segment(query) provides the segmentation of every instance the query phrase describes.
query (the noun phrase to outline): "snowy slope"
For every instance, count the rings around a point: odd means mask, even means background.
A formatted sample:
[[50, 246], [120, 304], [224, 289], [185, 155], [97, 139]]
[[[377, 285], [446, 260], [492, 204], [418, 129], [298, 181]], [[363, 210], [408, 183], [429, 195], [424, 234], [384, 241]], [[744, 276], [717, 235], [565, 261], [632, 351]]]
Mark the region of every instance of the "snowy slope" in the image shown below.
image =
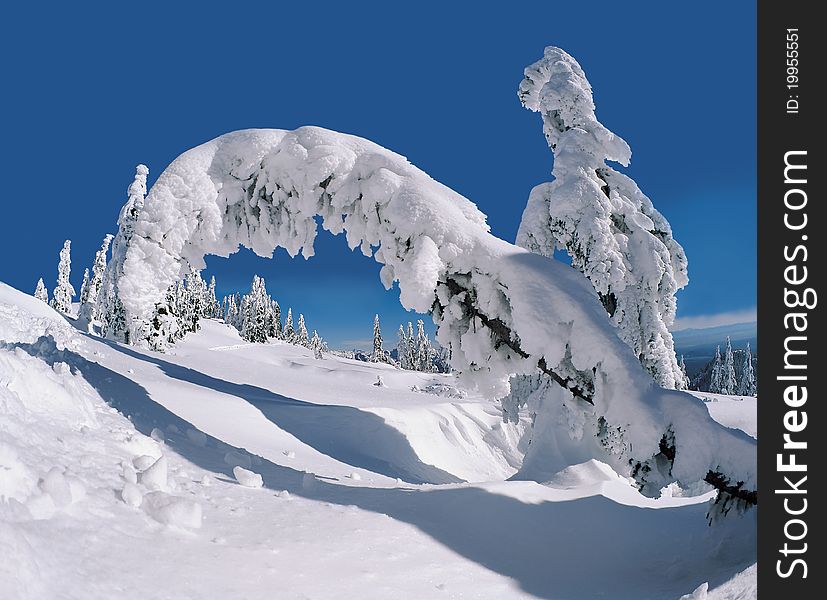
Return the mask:
[[[755, 570], [734, 577], [754, 562], [755, 511], [708, 527], [704, 498], [645, 499], [609, 467], [595, 461], [565, 469], [546, 484], [507, 480], [521, 465], [520, 436], [526, 424], [502, 424], [499, 406], [472, 394], [459, 400], [410, 390], [436, 380], [455, 386], [451, 376], [411, 373], [329, 356], [317, 362], [308, 351], [290, 345], [246, 345], [232, 329], [211, 321], [165, 356], [124, 347], [81, 334], [44, 304], [0, 283], [0, 598], [33, 598], [679, 598], [706, 582], [729, 597], [749, 597]], [[262, 475], [263, 486], [258, 489], [256, 478], [237, 467]], [[372, 385], [380, 374], [387, 387]]]

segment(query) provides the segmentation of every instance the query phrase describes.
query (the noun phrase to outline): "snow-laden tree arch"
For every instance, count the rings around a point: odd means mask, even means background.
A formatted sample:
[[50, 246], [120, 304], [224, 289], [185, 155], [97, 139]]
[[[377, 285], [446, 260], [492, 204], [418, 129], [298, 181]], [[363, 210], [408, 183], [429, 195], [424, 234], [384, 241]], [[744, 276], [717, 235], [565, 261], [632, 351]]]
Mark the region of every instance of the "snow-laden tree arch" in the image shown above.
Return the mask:
[[382, 264], [381, 279], [387, 289], [398, 280], [404, 307], [433, 315], [440, 343], [452, 347], [452, 363], [466, 379], [496, 399], [506, 395], [511, 375], [543, 372], [569, 391], [600, 424], [593, 437], [598, 455], [622, 474], [634, 477], [643, 492], [652, 495], [672, 480], [688, 487], [704, 480], [723, 491], [724, 507], [734, 498], [741, 503], [756, 503], [756, 447], [752, 437], [716, 424], [700, 401], [685, 393], [658, 388], [614, 330], [590, 283], [579, 273], [562, 263], [537, 255], [492, 236], [483, 215], [473, 203], [412, 166], [405, 158], [363, 139], [313, 127], [290, 130], [247, 130], [227, 134], [181, 154], [161, 175], [148, 194], [126, 254], [118, 286], [135, 341], [170, 285], [192, 266], [203, 268], [205, 254], [228, 256], [243, 246], [267, 257], [279, 246], [293, 255], [312, 256], [318, 221], [333, 234], [345, 232], [348, 243]]

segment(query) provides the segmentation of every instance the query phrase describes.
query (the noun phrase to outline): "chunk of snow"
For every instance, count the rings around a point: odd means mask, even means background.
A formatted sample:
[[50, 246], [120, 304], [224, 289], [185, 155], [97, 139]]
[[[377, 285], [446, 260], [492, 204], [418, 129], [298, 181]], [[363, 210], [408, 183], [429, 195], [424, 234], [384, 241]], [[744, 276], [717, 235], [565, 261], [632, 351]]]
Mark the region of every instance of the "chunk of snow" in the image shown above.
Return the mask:
[[150, 437], [157, 442], [164, 442], [165, 438], [164, 432], [158, 428], [153, 428], [150, 433]]
[[361, 475], [357, 472], [352, 472], [347, 476], [351, 479], [355, 481], [358, 481], [362, 479]]
[[54, 466], [39, 482], [39, 486], [42, 491], [50, 495], [56, 507], [61, 508], [68, 506], [72, 503], [72, 493], [69, 483], [63, 473], [62, 469]]
[[314, 473], [309, 472], [305, 472], [302, 477], [302, 489], [307, 491], [315, 488], [317, 481]]
[[246, 469], [239, 466], [233, 468], [233, 475], [239, 483], [245, 487], [258, 488], [263, 487], [263, 480], [261, 475], [252, 471]]
[[132, 507], [136, 508], [140, 506], [143, 499], [143, 494], [140, 489], [134, 482], [126, 481], [120, 493], [122, 499], [124, 503]]
[[373, 383], [374, 386], [381, 387], [386, 387], [386, 385], [383, 381], [381, 377], [382, 376], [377, 376], [377, 381]]
[[157, 521], [167, 525], [193, 529], [202, 527], [202, 508], [199, 503], [184, 497], [176, 496], [158, 491], [145, 494], [141, 507], [147, 514]]
[[159, 458], [154, 456], [146, 455], [141, 455], [133, 458], [132, 465], [139, 471], [143, 471], [150, 467]]
[[166, 456], [161, 456], [150, 466], [138, 474], [138, 482], [151, 490], [163, 490], [168, 488], [168, 462]]
[[296, 453], [295, 452], [291, 450], [292, 451], [284, 451], [283, 454], [289, 459], [295, 459], [296, 455]]

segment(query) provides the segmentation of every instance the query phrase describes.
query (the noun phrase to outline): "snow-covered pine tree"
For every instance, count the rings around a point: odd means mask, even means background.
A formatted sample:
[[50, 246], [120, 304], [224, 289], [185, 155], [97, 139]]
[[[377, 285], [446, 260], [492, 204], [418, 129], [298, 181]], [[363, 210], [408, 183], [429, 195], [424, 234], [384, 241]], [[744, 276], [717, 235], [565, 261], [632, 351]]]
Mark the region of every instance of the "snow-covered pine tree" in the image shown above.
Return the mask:
[[404, 369], [411, 369], [408, 350], [410, 344], [405, 330], [402, 324], [400, 324], [398, 332], [397, 353], [397, 360], [400, 367]]
[[424, 323], [421, 319], [417, 321], [417, 334], [415, 342], [416, 352], [416, 370], [427, 372], [433, 372], [433, 367], [432, 361], [434, 353], [430, 340], [424, 330]]
[[725, 349], [722, 371], [721, 393], [732, 395], [736, 393], [738, 387], [735, 374], [734, 359], [730, 337], [726, 336]]
[[82, 307], [88, 300], [89, 292], [90, 275], [88, 268], [85, 267], [79, 297], [79, 301]]
[[294, 339], [296, 334], [293, 325], [292, 308], [289, 307], [285, 323], [284, 330], [284, 334], [283, 339], [290, 343], [294, 343]]
[[101, 320], [101, 291], [103, 287], [107, 264], [107, 253], [111, 242], [114, 236], [110, 234], [106, 234], [102, 243], [101, 247], [96, 253], [85, 299], [85, 301], [82, 294], [78, 321], [86, 325], [90, 331], [93, 324]]
[[752, 355], [749, 342], [743, 355], [743, 361], [741, 369], [741, 377], [738, 385], [737, 394], [743, 396], [757, 396], [757, 388], [755, 374], [752, 362]]
[[206, 304], [204, 312], [202, 316], [206, 318], [218, 318], [220, 314], [220, 307], [216, 295], [216, 282], [215, 277], [213, 274], [210, 278], [209, 284], [207, 288], [206, 299]]
[[565, 250], [571, 258], [572, 266], [581, 271], [592, 283], [622, 340], [631, 347], [644, 367], [661, 387], [676, 388], [682, 380], [669, 327], [674, 321], [676, 310], [676, 292], [688, 283], [686, 257], [683, 249], [673, 237], [670, 225], [631, 179], [607, 165], [608, 160], [627, 166], [632, 153], [626, 142], [605, 128], [596, 118], [591, 87], [581, 67], [573, 57], [557, 47], [547, 47], [542, 59], [526, 68], [518, 93], [524, 107], [541, 114], [546, 140], [553, 153], [553, 182], [540, 184], [532, 190], [518, 230], [517, 244], [533, 252], [552, 257], [555, 249]]
[[377, 313], [374, 318], [373, 331], [373, 347], [370, 359], [370, 361], [375, 363], [382, 362], [387, 362], [387, 358], [386, 353], [383, 347], [379, 315]]
[[139, 164], [136, 168], [136, 174], [128, 189], [128, 198], [121, 210], [118, 220], [118, 232], [112, 241], [112, 250], [110, 263], [107, 269], [103, 289], [103, 297], [101, 305], [102, 335], [109, 338], [121, 340], [130, 343], [133, 336], [129, 325], [126, 321], [126, 313], [119, 294], [118, 280], [122, 277], [127, 250], [133, 237], [136, 223], [143, 206], [146, 193], [146, 182], [149, 171], [145, 165]]
[[187, 327], [187, 331], [196, 332], [199, 328], [199, 319], [203, 316], [207, 309], [207, 286], [199, 271], [191, 267], [185, 279], [187, 295], [189, 302], [188, 312], [189, 320]]
[[34, 293], [34, 297], [48, 304], [49, 303], [48, 292], [42, 277], [38, 281], [35, 292]]
[[173, 343], [182, 336], [179, 326], [177, 317], [172, 312], [169, 305], [169, 300], [174, 297], [174, 293], [168, 292], [166, 303], [157, 303], [153, 317], [148, 324], [144, 336], [150, 348], [156, 351], [164, 352], [168, 345]]
[[414, 334], [413, 326], [412, 322], [408, 322], [407, 327], [407, 339], [408, 345], [407, 350], [407, 354], [409, 366], [408, 368], [412, 370], [417, 370], [418, 351], [416, 345], [416, 338]]
[[71, 260], [71, 240], [66, 240], [60, 253], [58, 269], [57, 285], [54, 289], [51, 304], [52, 307], [65, 314], [69, 314], [71, 310], [72, 299], [75, 295], [75, 291], [70, 282]]
[[690, 380], [688, 376], [684, 359], [684, 355], [681, 353], [679, 364], [680, 370], [683, 377], [683, 380], [678, 388], [679, 389], [689, 389]]
[[310, 343], [310, 347], [314, 353], [314, 357], [318, 360], [323, 359], [323, 354], [325, 350], [325, 345], [323, 341], [314, 328]]
[[716, 349], [712, 364], [709, 388], [709, 393], [722, 393], [723, 385], [723, 364], [720, 351], [720, 346], [716, 346]]
[[282, 339], [281, 311], [279, 303], [275, 300], [271, 300], [271, 309], [273, 330], [272, 331], [272, 337], [276, 339]]
[[307, 330], [304, 317], [302, 313], [300, 313], [296, 331], [295, 342], [296, 344], [301, 346], [308, 347], [309, 341], [308, 330]]

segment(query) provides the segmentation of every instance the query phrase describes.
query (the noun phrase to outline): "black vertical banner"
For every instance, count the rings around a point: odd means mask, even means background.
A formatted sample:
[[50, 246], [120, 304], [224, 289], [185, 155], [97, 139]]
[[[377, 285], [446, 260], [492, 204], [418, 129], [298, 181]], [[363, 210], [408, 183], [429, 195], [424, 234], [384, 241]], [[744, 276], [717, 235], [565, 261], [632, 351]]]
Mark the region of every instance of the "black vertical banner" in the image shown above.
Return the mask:
[[818, 351], [827, 341], [820, 303], [825, 301], [823, 282], [827, 266], [823, 261], [823, 246], [827, 244], [823, 163], [825, 146], [821, 115], [827, 108], [823, 91], [826, 60], [824, 26], [816, 14], [819, 3], [758, 1], [758, 333], [760, 353], [758, 419], [759, 443], [759, 529], [758, 570], [760, 599], [804, 599], [824, 597], [826, 543], [819, 516], [827, 507], [820, 491], [824, 486], [825, 439], [824, 389], [827, 375]]

